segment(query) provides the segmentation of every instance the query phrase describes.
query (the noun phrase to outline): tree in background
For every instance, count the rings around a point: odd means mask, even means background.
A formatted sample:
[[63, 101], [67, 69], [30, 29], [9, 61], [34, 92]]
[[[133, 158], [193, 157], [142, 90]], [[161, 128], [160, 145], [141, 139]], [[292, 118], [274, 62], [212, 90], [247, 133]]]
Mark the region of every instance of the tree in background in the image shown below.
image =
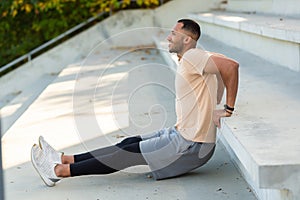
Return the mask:
[[160, 0], [138, 0], [134, 1], [126, 0], [121, 1], [119, 0], [5, 0], [0, 2], [0, 66], [4, 65], [16, 58], [24, 54], [55, 37], [91, 17], [103, 12], [108, 13], [103, 16], [108, 16], [109, 13], [117, 11], [121, 9], [136, 8], [153, 8], [160, 5]]

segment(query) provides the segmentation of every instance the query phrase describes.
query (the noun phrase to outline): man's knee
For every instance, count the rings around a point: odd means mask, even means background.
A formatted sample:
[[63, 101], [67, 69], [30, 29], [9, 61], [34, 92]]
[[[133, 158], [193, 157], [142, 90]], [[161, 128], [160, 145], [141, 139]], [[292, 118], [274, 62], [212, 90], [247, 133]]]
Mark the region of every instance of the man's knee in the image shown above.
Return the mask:
[[135, 136], [127, 138], [126, 138], [120, 142], [121, 143], [116, 144], [116, 146], [122, 148], [127, 145], [135, 143], [142, 141], [141, 137], [139, 136]]
[[124, 146], [122, 149], [127, 152], [134, 153], [141, 153], [140, 146], [139, 147], [139, 142], [135, 142], [137, 143], [132, 143]]

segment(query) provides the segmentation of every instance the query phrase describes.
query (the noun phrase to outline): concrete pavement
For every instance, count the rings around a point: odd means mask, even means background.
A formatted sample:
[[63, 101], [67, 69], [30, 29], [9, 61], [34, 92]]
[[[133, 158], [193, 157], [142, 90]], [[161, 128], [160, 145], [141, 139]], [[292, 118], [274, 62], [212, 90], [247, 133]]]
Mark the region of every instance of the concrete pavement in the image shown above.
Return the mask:
[[222, 144], [218, 143], [216, 153], [208, 164], [182, 177], [160, 181], [156, 181], [148, 177], [148, 168], [139, 166], [115, 174], [104, 176], [89, 176], [64, 179], [53, 188], [46, 187], [41, 180], [30, 163], [30, 147], [36, 142], [39, 135], [43, 135], [56, 149], [63, 151], [67, 154], [71, 154], [109, 145], [121, 140], [125, 136], [150, 132], [165, 126], [172, 126], [175, 120], [174, 105], [174, 73], [171, 68], [165, 65], [157, 50], [145, 47], [140, 50], [134, 50], [126, 48], [100, 49], [93, 54], [81, 65], [76, 64], [68, 66], [60, 74], [29, 107], [5, 134], [2, 139], [3, 145], [3, 161], [5, 177], [5, 187], [6, 199], [150, 199], [201, 199], [205, 200], [216, 199], [256, 199], [246, 183], [231, 162], [229, 157]]

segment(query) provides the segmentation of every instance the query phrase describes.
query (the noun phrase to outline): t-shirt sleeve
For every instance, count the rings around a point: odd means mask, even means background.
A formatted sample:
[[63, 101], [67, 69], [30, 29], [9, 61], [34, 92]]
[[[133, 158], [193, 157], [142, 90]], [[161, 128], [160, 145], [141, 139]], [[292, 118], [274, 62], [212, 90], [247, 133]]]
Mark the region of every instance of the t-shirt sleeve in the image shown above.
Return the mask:
[[192, 49], [188, 51], [183, 55], [183, 65], [185, 65], [188, 69], [191, 74], [198, 74], [203, 75], [204, 71], [204, 69], [208, 61], [208, 60], [212, 54], [206, 51], [199, 49]]

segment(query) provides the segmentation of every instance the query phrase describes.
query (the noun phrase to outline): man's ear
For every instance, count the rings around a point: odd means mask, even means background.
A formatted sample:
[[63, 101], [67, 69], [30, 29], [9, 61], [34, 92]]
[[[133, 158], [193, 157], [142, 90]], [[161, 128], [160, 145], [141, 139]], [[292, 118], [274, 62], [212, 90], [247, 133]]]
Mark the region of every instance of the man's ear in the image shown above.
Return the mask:
[[190, 43], [192, 39], [190, 36], [187, 36], [185, 37], [183, 42], [186, 44]]

